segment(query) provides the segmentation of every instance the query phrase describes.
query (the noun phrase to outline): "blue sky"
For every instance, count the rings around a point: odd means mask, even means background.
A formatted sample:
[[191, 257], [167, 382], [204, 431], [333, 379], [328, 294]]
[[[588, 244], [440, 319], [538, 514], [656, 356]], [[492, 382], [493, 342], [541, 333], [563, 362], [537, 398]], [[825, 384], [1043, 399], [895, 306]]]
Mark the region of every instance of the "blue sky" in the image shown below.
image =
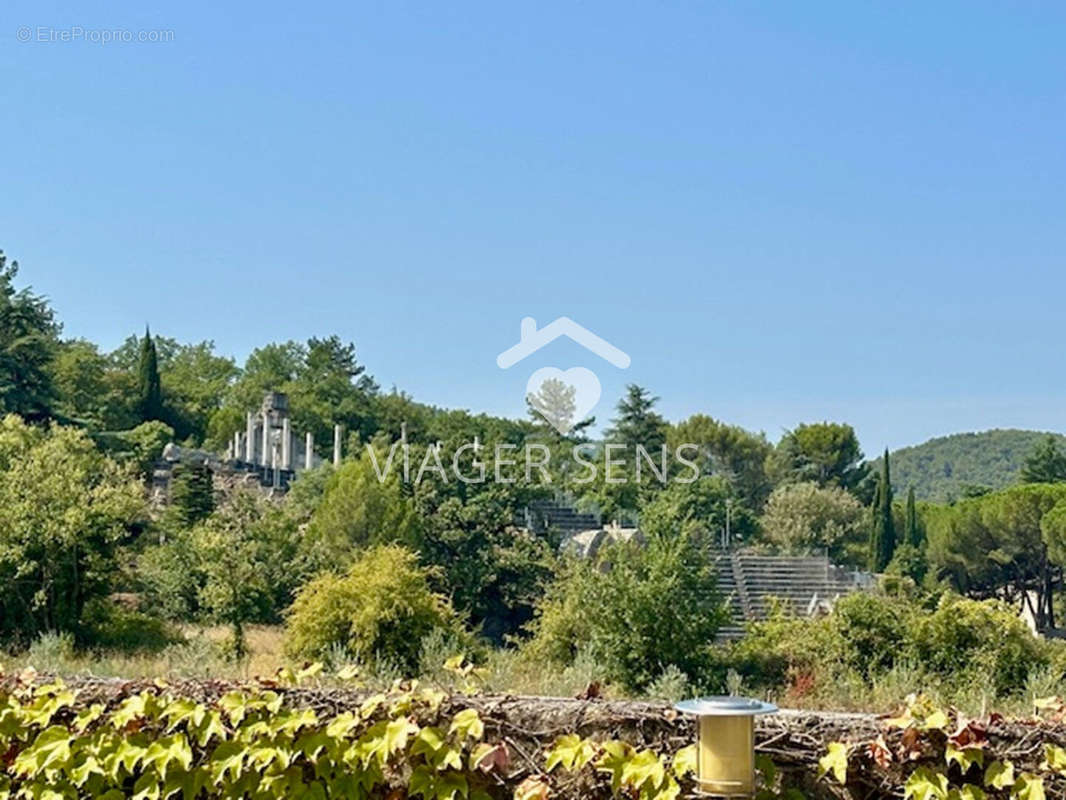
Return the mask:
[[[336, 332], [356, 342], [361, 359], [385, 387], [396, 385], [426, 402], [521, 415], [526, 378], [540, 366], [593, 367], [604, 384], [601, 421], [627, 381], [649, 386], [671, 420], [699, 411], [778, 436], [800, 421], [828, 418], [854, 423], [868, 454], [954, 431], [1016, 426], [1066, 431], [1062, 311], [1066, 288], [1066, 7], [1059, 3], [674, 2], [670, 3], [372, 3], [264, 4], [31, 3], [15, 0], [0, 10], [0, 84], [4, 106], [0, 247], [23, 264], [23, 278], [50, 297], [70, 334], [113, 346], [143, 326], [185, 340], [209, 339], [240, 359], [262, 342]], [[503, 373], [494, 358], [516, 340], [522, 316], [545, 322], [567, 314], [631, 354], [633, 366], [622, 372], [563, 342]], [[86, 30], [172, 30], [172, 42], [36, 42], [76, 27]]]

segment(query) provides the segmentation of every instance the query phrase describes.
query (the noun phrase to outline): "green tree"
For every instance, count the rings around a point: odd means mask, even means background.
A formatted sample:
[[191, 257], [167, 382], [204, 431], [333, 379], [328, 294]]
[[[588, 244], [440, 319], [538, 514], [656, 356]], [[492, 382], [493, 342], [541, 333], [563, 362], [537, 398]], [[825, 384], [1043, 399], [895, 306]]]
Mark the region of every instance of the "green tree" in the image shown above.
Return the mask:
[[175, 466], [171, 475], [169, 503], [167, 509], [168, 518], [171, 523], [184, 527], [189, 527], [207, 518], [215, 508], [213, 477], [211, 469], [205, 464], [182, 463]]
[[281, 504], [252, 489], [242, 489], [229, 493], [214, 512], [192, 528], [180, 528], [172, 532], [163, 544], [147, 547], [137, 559], [136, 573], [146, 608], [165, 618], [184, 621], [211, 620], [234, 625], [235, 645], [241, 644], [245, 623], [276, 623], [292, 601], [297, 588], [312, 574], [300, 553], [303, 526], [308, 514], [294, 488]]
[[925, 535], [917, 509], [915, 488], [911, 486], [908, 492], [906, 504], [905, 521], [904, 543], [920, 550], [925, 544]]
[[608, 441], [625, 445], [631, 450], [640, 444], [650, 453], [655, 454], [666, 441], [667, 422], [653, 409], [660, 398], [651, 395], [647, 390], [635, 384], [629, 384], [626, 388], [626, 393], [619, 401], [616, 407], [616, 415], [606, 435]]
[[756, 516], [737, 497], [730, 483], [720, 476], [704, 476], [691, 483], [672, 483], [645, 503], [640, 513], [640, 527], [645, 533], [662, 538], [674, 538], [684, 535], [713, 547], [721, 543], [728, 523], [731, 543], [751, 540], [757, 528]]
[[242, 660], [247, 654], [244, 630], [247, 623], [276, 619], [278, 612], [278, 582], [292, 586], [292, 577], [286, 579], [285, 571], [296, 572], [292, 562], [296, 549], [295, 530], [277, 526], [277, 517], [266, 508], [263, 499], [252, 492], [238, 492], [217, 513], [212, 515], [194, 530], [192, 540], [199, 571], [203, 576], [198, 595], [199, 604], [211, 620], [231, 627], [230, 651], [235, 660]]
[[450, 598], [455, 608], [489, 639], [502, 644], [507, 637], [518, 634], [533, 616], [533, 610], [553, 572], [557, 542], [541, 538], [515, 526], [516, 514], [524, 499], [521, 489], [492, 483], [457, 494], [435, 483], [425, 482], [416, 487], [415, 501], [421, 520], [418, 550], [423, 564], [436, 567], [431, 584]]
[[889, 454], [886, 448], [882, 462], [872, 509], [872, 530], [870, 540], [869, 568], [874, 572], [883, 572], [891, 560], [896, 548], [895, 522], [893, 512], [893, 493], [890, 474]]
[[761, 520], [763, 538], [781, 552], [808, 555], [825, 551], [835, 563], [862, 564], [866, 562], [865, 553], [861, 551], [867, 532], [865, 509], [855, 497], [837, 486], [821, 487], [814, 483], [784, 484], [771, 493]]
[[408, 672], [417, 668], [423, 641], [434, 632], [455, 638], [463, 637], [462, 625], [446, 598], [430, 590], [430, 569], [418, 566], [416, 553], [395, 545], [378, 545], [368, 549], [342, 574], [324, 573], [311, 580], [300, 589], [287, 615], [285, 649], [291, 657], [314, 659], [328, 657], [340, 647], [351, 658], [366, 664], [383, 663]]
[[595, 561], [573, 560], [546, 592], [532, 627], [534, 635], [525, 652], [537, 663], [570, 664], [581, 654], [603, 667], [607, 679], [618, 682], [631, 691], [640, 691], [672, 665], [692, 679], [705, 680], [709, 668], [711, 647], [720, 625], [729, 617], [717, 591], [715, 573], [707, 548], [683, 535], [666, 538], [653, 536], [645, 548], [633, 543], [604, 547]]
[[[701, 475], [718, 475], [727, 479], [735, 488], [740, 499], [751, 509], [760, 510], [774, 486], [767, 472], [767, 461], [774, 449], [763, 434], [755, 434], [737, 426], [729, 425], [702, 414], [697, 414], [669, 428], [667, 443], [672, 455], [681, 445], [696, 445], [699, 449], [698, 463]], [[691, 452], [685, 455], [691, 459]]]
[[57, 426], [47, 429], [29, 426], [12, 414], [0, 422], [0, 586], [0, 637], [28, 641], [43, 631], [67, 631], [83, 637], [82, 615], [88, 601], [107, 595], [117, 570], [116, 551], [120, 543], [143, 527], [146, 517], [144, 489], [134, 475], [101, 454], [83, 432]]
[[160, 379], [157, 351], [149, 330], [146, 326], [146, 332], [141, 345], [138, 369], [138, 407], [142, 423], [153, 420], [165, 421], [165, 410], [163, 406], [161, 378]]
[[924, 514], [927, 530], [929, 562], [937, 577], [947, 580], [957, 590], [976, 598], [999, 598], [1020, 605], [1035, 596], [1033, 614], [1043, 624], [1052, 624], [1054, 617], [1052, 602], [1059, 564], [1054, 560], [1059, 552], [1050, 528], [1045, 532], [1045, 516], [1066, 498], [1066, 484], [1033, 484], [1012, 488], [977, 498], [960, 501], [953, 506], [926, 508]]
[[[310, 519], [304, 543], [306, 557], [320, 568], [328, 568], [347, 563], [356, 556], [358, 550], [375, 544], [392, 543], [414, 545], [419, 539], [420, 520], [411, 499], [405, 494], [396, 463], [384, 481], [378, 478], [378, 468], [384, 475], [387, 453], [377, 453], [377, 467], [366, 453], [344, 462], [329, 478], [321, 500]], [[397, 447], [395, 458], [400, 459], [402, 455]]]
[[1066, 481], [1066, 455], [1060, 450], [1056, 436], [1049, 435], [1043, 441], [1038, 444], [1024, 462], [1020, 474], [1020, 482], [1029, 484], [1038, 483], [1057, 483]]
[[822, 422], [810, 424], [802, 424], [785, 434], [779, 443], [771, 459], [773, 470], [779, 480], [785, 482], [814, 482], [821, 486], [835, 485], [850, 491], [856, 491], [869, 474], [869, 467], [863, 460], [863, 454], [853, 428], [846, 424]]
[[52, 373], [52, 362], [57, 342], [59, 327], [45, 299], [31, 293], [29, 289], [16, 290], [13, 283], [19, 269], [16, 261], [8, 263], [5, 254], [0, 250], [0, 413], [17, 413], [26, 419], [37, 420], [50, 416], [55, 396]]

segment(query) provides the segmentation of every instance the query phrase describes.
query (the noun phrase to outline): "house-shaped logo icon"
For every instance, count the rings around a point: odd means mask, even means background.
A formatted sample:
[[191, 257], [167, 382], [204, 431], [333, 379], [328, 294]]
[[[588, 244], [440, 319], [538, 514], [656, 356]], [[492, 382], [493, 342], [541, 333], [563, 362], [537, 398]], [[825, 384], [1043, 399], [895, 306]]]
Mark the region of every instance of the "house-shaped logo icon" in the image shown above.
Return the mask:
[[[545, 367], [536, 371], [527, 381], [526, 398], [529, 406], [565, 437], [588, 414], [600, 399], [602, 389], [598, 377], [588, 368], [574, 367], [564, 371], [556, 367]], [[629, 355], [567, 317], [561, 317], [538, 330], [535, 319], [528, 317], [521, 321], [519, 342], [498, 356], [497, 363], [501, 369], [508, 369], [562, 336], [566, 336], [616, 367], [626, 369], [631, 364]]]
[[527, 317], [522, 320], [520, 330], [520, 341], [497, 356], [497, 364], [502, 369], [508, 369], [561, 336], [566, 336], [620, 369], [629, 368], [631, 361], [629, 355], [564, 315], [538, 330], [535, 318]]

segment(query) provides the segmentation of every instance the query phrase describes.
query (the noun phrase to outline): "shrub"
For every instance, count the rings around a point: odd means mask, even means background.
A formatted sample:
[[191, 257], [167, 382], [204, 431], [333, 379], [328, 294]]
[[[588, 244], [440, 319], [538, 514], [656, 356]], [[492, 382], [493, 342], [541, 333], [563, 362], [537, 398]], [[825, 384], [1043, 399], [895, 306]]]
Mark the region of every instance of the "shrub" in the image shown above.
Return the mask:
[[183, 640], [180, 633], [169, 626], [165, 621], [142, 612], [127, 609], [107, 599], [92, 603], [86, 610], [85, 618], [94, 647], [132, 652], [158, 652]]
[[414, 670], [418, 665], [423, 640], [435, 631], [459, 634], [463, 627], [446, 599], [432, 592], [429, 586], [429, 570], [418, 566], [416, 555], [407, 549], [393, 545], [378, 545], [364, 552], [343, 575], [324, 573], [313, 579], [300, 589], [287, 615], [285, 650], [291, 657], [322, 659], [339, 644], [355, 659], [371, 665], [385, 661], [407, 670]]
[[916, 618], [910, 630], [911, 647], [918, 661], [928, 670], [958, 683], [977, 676], [990, 678], [999, 694], [1009, 694], [1023, 689], [1031, 670], [1047, 667], [1047, 651], [1017, 616], [1004, 604], [994, 601], [979, 601], [946, 595], [933, 613]]
[[710, 661], [710, 649], [719, 628], [729, 616], [717, 592], [714, 570], [705, 549], [693, 545], [689, 539], [653, 537], [645, 549], [631, 543], [604, 548], [596, 561], [573, 561], [546, 594], [533, 625], [534, 639], [527, 645], [530, 655], [566, 665], [582, 653], [603, 666], [608, 678], [638, 692], [673, 665], [696, 683], [706, 682]]
[[748, 685], [761, 688], [776, 688], [798, 680], [805, 681], [808, 676], [823, 675], [829, 672], [840, 651], [839, 633], [832, 624], [832, 617], [799, 618], [786, 613], [782, 605], [776, 604], [767, 621], [750, 624], [746, 637], [718, 651], [717, 656], [723, 664], [736, 670]]
[[884, 597], [866, 593], [855, 593], [840, 599], [836, 604], [832, 618], [834, 629], [839, 639], [840, 652], [845, 663], [850, 667], [867, 678], [892, 666], [904, 647], [910, 614], [904, 604]]

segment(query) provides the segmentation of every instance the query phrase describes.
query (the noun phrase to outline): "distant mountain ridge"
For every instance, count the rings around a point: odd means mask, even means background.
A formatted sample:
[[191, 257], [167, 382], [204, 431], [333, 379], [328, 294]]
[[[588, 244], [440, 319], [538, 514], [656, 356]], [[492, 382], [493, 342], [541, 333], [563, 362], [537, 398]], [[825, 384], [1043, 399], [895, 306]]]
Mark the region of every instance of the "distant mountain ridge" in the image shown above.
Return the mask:
[[[892, 483], [897, 497], [902, 497], [913, 484], [917, 499], [943, 503], [959, 499], [967, 486], [983, 486], [1000, 489], [1017, 483], [1022, 465], [1033, 450], [1050, 432], [1009, 429], [996, 429], [977, 433], [961, 433], [932, 439], [922, 444], [900, 449], [891, 453]], [[1066, 435], [1050, 433], [1057, 438], [1062, 448], [1066, 452]]]

